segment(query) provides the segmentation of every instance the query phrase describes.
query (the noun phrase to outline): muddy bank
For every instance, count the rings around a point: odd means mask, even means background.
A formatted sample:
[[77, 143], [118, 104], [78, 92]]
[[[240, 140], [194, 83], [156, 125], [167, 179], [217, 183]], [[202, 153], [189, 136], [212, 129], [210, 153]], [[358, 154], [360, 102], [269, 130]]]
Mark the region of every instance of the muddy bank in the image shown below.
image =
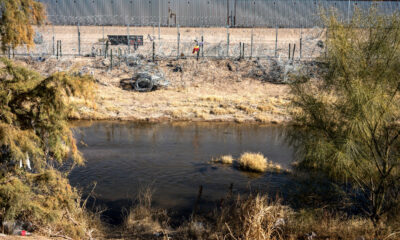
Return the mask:
[[[73, 71], [83, 73], [92, 74], [98, 83], [95, 95], [95, 105], [86, 107], [80, 99], [73, 99], [78, 109], [71, 114], [71, 119], [88, 120], [125, 120], [157, 122], [164, 121], [215, 121], [238, 122], [284, 123], [289, 121], [288, 107], [290, 100], [289, 86], [282, 84], [274, 84], [263, 81], [262, 72], [258, 66], [260, 62], [268, 68], [268, 60], [244, 60], [238, 61], [230, 60], [184, 59], [172, 61], [168, 60], [162, 60], [157, 63], [170, 83], [167, 88], [144, 93], [121, 89], [120, 80], [132, 78], [134, 70], [123, 62], [117, 62], [111, 71], [109, 61], [102, 58], [70, 58], [64, 57], [60, 60], [48, 59], [43, 62], [27, 60], [27, 59], [19, 61], [47, 76], [56, 71]], [[177, 65], [181, 67], [181, 71], [173, 71]]]

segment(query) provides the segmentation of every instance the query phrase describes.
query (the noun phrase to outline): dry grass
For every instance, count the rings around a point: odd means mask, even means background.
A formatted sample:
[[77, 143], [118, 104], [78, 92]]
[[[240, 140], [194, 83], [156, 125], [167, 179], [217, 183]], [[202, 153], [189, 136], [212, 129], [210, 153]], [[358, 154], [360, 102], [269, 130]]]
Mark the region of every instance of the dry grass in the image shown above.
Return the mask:
[[219, 157], [211, 160], [213, 161], [211, 162], [215, 163], [230, 164], [232, 164], [234, 160], [232, 156], [233, 155], [224, 155]]
[[265, 172], [267, 169], [267, 159], [260, 153], [256, 153], [244, 152], [240, 157], [238, 161], [239, 163], [240, 168], [247, 171], [261, 172]]
[[156, 209], [152, 207], [152, 197], [153, 191], [149, 188], [145, 188], [139, 192], [137, 201], [136, 205], [131, 208], [128, 213], [124, 221], [124, 227], [126, 232], [135, 236], [140, 236], [153, 235], [161, 232], [162, 233], [166, 234], [168, 231], [169, 218], [166, 210]]

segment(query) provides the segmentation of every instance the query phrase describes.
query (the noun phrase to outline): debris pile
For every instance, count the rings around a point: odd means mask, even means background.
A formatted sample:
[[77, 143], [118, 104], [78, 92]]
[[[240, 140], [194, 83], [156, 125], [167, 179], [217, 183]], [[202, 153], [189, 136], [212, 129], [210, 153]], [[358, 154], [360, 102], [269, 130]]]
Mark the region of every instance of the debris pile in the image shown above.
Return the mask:
[[169, 85], [169, 81], [165, 77], [163, 72], [156, 64], [152, 63], [148, 63], [144, 65], [140, 63], [134, 67], [134, 76], [130, 79], [122, 79], [120, 82], [121, 87], [126, 90], [133, 90], [141, 92], [148, 92], [157, 89], [161, 88], [165, 88]]

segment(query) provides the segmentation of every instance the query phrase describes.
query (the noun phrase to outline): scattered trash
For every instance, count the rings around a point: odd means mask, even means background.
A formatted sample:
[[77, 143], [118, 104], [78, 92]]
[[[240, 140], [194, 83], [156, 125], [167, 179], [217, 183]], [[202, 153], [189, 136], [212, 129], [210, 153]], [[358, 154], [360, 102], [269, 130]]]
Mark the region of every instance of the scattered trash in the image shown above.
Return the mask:
[[160, 68], [156, 65], [150, 62], [149, 64], [138, 66], [134, 69], [135, 73], [131, 79], [123, 79], [119, 82], [122, 88], [128, 90], [132, 89], [141, 92], [148, 92], [160, 88], [164, 88], [169, 85], [169, 81], [165, 79], [164, 74]]
[[305, 236], [307, 240], [312, 240], [317, 237], [317, 234], [314, 232], [312, 232], [305, 235]]
[[300, 80], [304, 77], [313, 77], [316, 69], [312, 67], [316, 65], [314, 62], [307, 62], [288, 60], [275, 59], [271, 59], [263, 65], [259, 60], [253, 61], [256, 63], [256, 67], [251, 70], [246, 76], [248, 77], [257, 78], [261, 79], [262, 81], [269, 82], [277, 84], [289, 84]]
[[171, 71], [176, 72], [183, 72], [183, 70], [181, 66], [177, 64], [176, 66], [175, 64], [175, 68]]
[[229, 71], [233, 71], [232, 67], [228, 61], [227, 66]]
[[324, 42], [321, 40], [320, 39], [317, 43], [317, 46], [321, 48], [324, 48]]
[[30, 236], [31, 234], [30, 232], [33, 230], [32, 223], [28, 222], [22, 222], [16, 221], [18, 222], [10, 221], [5, 221], [1, 223], [4, 230], [4, 233], [11, 235]]
[[39, 32], [35, 32], [34, 41], [35, 44], [39, 44], [38, 45], [43, 43], [43, 35]]

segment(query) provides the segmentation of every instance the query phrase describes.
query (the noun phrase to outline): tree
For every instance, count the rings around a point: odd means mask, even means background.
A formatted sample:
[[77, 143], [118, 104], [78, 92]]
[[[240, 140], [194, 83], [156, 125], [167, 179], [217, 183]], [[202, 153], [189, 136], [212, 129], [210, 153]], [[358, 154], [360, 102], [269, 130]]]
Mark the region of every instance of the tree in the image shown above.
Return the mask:
[[56, 167], [66, 163], [83, 164], [82, 154], [78, 151], [74, 137], [67, 121], [68, 115], [73, 108], [69, 98], [75, 97], [91, 99], [94, 82], [91, 76], [81, 76], [74, 74], [60, 72], [44, 78], [38, 73], [16, 65], [3, 57], [0, 61], [0, 222], [18, 220], [31, 222], [38, 229], [45, 227], [52, 231], [61, 232], [75, 239], [80, 238], [87, 238], [86, 234], [89, 228], [88, 213], [82, 209], [79, 195], [75, 189], [70, 186], [68, 180]]
[[292, 85], [292, 89], [294, 96], [293, 102], [296, 109], [293, 114], [293, 124], [290, 136], [295, 148], [300, 168], [316, 171], [326, 174], [336, 181], [350, 183], [354, 188], [354, 192], [359, 193], [365, 201], [362, 208], [376, 224], [384, 217], [398, 204], [400, 190], [400, 128], [399, 124], [400, 116], [399, 92], [400, 86], [400, 17], [396, 14], [389, 16], [379, 15], [373, 8], [367, 14], [357, 11], [350, 23], [346, 24], [339, 21], [334, 12], [324, 19], [327, 27], [327, 46], [326, 59], [321, 59], [324, 66], [321, 71], [321, 79]]
[[13, 49], [21, 45], [25, 44], [29, 47], [33, 45], [34, 31], [32, 25], [41, 24], [45, 21], [46, 16], [45, 11], [43, 4], [33, 0], [0, 0], [0, 12], [1, 18], [0, 25], [1, 49], [4, 53], [9, 47]]

